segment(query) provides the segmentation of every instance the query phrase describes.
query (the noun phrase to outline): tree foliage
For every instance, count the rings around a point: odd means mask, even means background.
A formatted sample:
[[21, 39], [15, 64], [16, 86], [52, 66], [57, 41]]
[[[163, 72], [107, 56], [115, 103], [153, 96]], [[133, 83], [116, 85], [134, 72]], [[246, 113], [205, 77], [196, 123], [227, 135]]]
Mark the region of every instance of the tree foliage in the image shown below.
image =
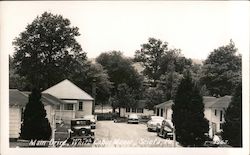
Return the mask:
[[141, 96], [142, 92], [141, 93], [143, 79], [141, 75], [139, 75], [139, 74], [132, 65], [132, 63], [130, 59], [123, 56], [121, 52], [117, 51], [110, 51], [112, 52], [108, 52], [100, 54], [96, 59], [96, 61], [102, 65], [105, 70], [107, 70], [108, 76], [111, 78], [109, 78], [113, 85], [111, 96], [112, 106], [113, 108], [131, 106], [131, 105], [136, 103], [136, 101], [140, 98], [137, 96]]
[[154, 110], [154, 106], [161, 103], [166, 101], [165, 95], [163, 91], [162, 90], [155, 87], [153, 87], [145, 89], [143, 96], [143, 98], [146, 102], [146, 108], [151, 109], [149, 110]]
[[222, 133], [222, 137], [224, 140], [228, 140], [228, 144], [235, 147], [242, 147], [242, 88], [241, 84], [239, 84], [236, 89], [234, 93], [234, 95], [230, 104], [226, 111], [225, 116], [225, 121], [222, 126], [223, 131]]
[[232, 40], [231, 40], [229, 44], [225, 46], [222, 46], [210, 53], [208, 57], [204, 62], [203, 68], [202, 69], [201, 82], [206, 85], [207, 89], [210, 91], [210, 95], [218, 96], [231, 95], [234, 91], [234, 90], [238, 83], [241, 83], [241, 55], [237, 55], [237, 50]]
[[185, 146], [202, 146], [206, 138], [205, 133], [208, 133], [208, 122], [204, 117], [204, 108], [203, 99], [201, 95], [200, 94], [199, 90], [192, 80], [191, 75], [192, 74], [188, 71], [184, 76], [179, 86], [174, 100], [174, 104], [172, 107], [173, 112], [172, 117], [173, 124], [175, 125], [177, 141], [182, 145]]
[[112, 82], [110, 82], [109, 77], [106, 70], [103, 69], [102, 65], [101, 65], [98, 63], [93, 63], [88, 61], [83, 65], [79, 69], [80, 72], [74, 74], [69, 78], [81, 88], [87, 92], [87, 93], [92, 94], [92, 85], [95, 79], [96, 89], [96, 104], [106, 104], [108, 101], [111, 94], [111, 91], [113, 87], [112, 84]]
[[26, 104], [24, 112], [24, 118], [23, 122], [21, 126], [21, 130], [20, 137], [21, 139], [30, 140], [36, 140], [34, 139], [41, 140], [49, 140], [51, 136], [51, 129], [50, 124], [47, 118], [46, 117], [46, 111], [42, 102], [41, 101], [41, 94], [39, 90], [34, 88], [29, 96], [29, 102]]
[[113, 104], [113, 107], [117, 107], [119, 108], [124, 107], [122, 108], [130, 107], [134, 107], [137, 100], [138, 102], [138, 99], [136, 97], [136, 92], [126, 84], [124, 83], [118, 85], [117, 92], [114, 97], [114, 101], [118, 101], [114, 103], [116, 104]]
[[86, 60], [86, 53], [82, 52], [80, 44], [76, 41], [75, 37], [80, 35], [77, 27], [71, 27], [68, 19], [64, 18], [60, 15], [54, 15], [45, 11], [42, 15], [35, 18], [32, 23], [27, 26], [25, 31], [24, 31], [14, 40], [13, 44], [15, 47], [14, 59], [14, 63], [17, 73], [21, 76], [25, 77], [30, 84], [36, 87], [44, 88], [45, 89], [66, 78], [76, 70], [75, 66], [79, 63], [76, 60], [83, 62]]
[[141, 49], [136, 51], [135, 56], [135, 61], [141, 62], [142, 63], [144, 68], [143, 72], [146, 77], [150, 80], [152, 80], [156, 85], [156, 81], [160, 79], [161, 75], [166, 74], [164, 73], [170, 72], [177, 71], [175, 72], [181, 73], [186, 69], [184, 68], [189, 68], [186, 66], [191, 66], [192, 61], [190, 60], [192, 59], [186, 59], [185, 57], [181, 56], [180, 50], [178, 49], [169, 49], [167, 41], [163, 43], [163, 42], [154, 38], [149, 38], [148, 43], [143, 44], [141, 45]]
[[110, 51], [112, 52], [108, 52], [100, 54], [96, 59], [97, 62], [100, 63], [107, 72], [110, 78], [110, 81], [113, 82], [114, 87], [113, 92], [114, 95], [114, 91], [117, 90], [119, 84], [125, 83], [126, 84], [133, 89], [137, 89], [141, 87], [142, 83], [142, 78], [134, 68], [130, 59], [124, 57], [121, 52], [117, 51]]
[[161, 75], [159, 82], [157, 86], [158, 89], [163, 91], [164, 92], [164, 96], [166, 97], [163, 97], [167, 100], [174, 99], [176, 93], [181, 80], [183, 77], [183, 75], [177, 72], [173, 71], [173, 72], [166, 73], [163, 75]]
[[29, 90], [29, 86], [27, 80], [23, 77], [22, 77], [16, 73], [16, 70], [14, 66], [13, 59], [10, 55], [9, 57], [9, 88], [12, 89], [25, 90]]

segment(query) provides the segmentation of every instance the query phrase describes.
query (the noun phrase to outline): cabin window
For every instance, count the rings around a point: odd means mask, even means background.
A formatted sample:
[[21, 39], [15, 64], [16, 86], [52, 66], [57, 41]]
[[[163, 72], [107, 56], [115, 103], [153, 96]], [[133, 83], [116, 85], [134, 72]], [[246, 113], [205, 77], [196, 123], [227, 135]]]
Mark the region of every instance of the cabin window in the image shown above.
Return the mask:
[[215, 108], [214, 113], [214, 115], [217, 116], [217, 110]]
[[157, 116], [159, 116], [159, 109], [157, 107]]
[[130, 108], [126, 108], [126, 112], [130, 112]]
[[163, 109], [161, 109], [161, 113], [160, 116], [163, 116]]
[[222, 131], [222, 124], [224, 123], [220, 123], [220, 128]]
[[83, 110], [83, 102], [80, 101], [79, 104], [78, 110], [81, 111]]
[[138, 108], [137, 111], [137, 113], [143, 113], [143, 108]]
[[64, 104], [64, 110], [73, 110], [73, 104], [67, 103], [68, 104]]
[[60, 105], [57, 105], [56, 108], [56, 110], [60, 110]]
[[223, 111], [221, 109], [220, 114], [220, 121], [222, 121], [223, 115]]
[[132, 108], [132, 112], [135, 113], [136, 113], [136, 108]]

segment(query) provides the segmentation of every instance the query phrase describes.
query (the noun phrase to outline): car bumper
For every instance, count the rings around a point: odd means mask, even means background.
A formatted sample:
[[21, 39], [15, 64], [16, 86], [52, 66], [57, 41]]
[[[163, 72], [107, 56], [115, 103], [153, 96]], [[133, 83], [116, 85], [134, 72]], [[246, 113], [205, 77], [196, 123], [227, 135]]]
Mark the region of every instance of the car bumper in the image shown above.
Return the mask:
[[91, 124], [91, 129], [95, 129], [96, 128], [96, 124]]
[[147, 125], [148, 130], [153, 131], [159, 131], [160, 127], [156, 125], [152, 125], [151, 123], [151, 125]]
[[148, 130], [155, 131], [157, 131], [157, 127], [155, 126], [148, 126]]
[[128, 120], [128, 123], [139, 123], [139, 120]]

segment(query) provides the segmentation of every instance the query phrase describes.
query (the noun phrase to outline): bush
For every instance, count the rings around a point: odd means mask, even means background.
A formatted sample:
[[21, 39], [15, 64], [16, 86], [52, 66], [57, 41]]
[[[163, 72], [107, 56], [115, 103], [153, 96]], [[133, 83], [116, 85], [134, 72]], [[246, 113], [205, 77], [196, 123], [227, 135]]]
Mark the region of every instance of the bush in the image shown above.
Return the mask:
[[51, 129], [50, 124], [47, 118], [46, 117], [46, 111], [42, 102], [41, 101], [41, 92], [37, 89], [33, 89], [31, 94], [29, 96], [29, 101], [26, 105], [24, 113], [24, 119], [21, 128], [20, 138], [22, 139], [29, 140], [33, 139], [33, 140], [37, 139], [38, 140], [49, 140], [51, 136]]

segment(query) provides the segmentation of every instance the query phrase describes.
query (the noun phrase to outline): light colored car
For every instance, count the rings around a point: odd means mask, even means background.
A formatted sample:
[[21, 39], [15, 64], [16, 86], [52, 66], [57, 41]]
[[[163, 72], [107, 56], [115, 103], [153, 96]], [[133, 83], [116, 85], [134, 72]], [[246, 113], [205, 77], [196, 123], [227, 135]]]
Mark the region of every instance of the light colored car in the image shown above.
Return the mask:
[[161, 125], [163, 120], [164, 120], [164, 118], [159, 116], [151, 116], [151, 118], [147, 123], [147, 127], [148, 131], [157, 131], [157, 129], [159, 129]]
[[130, 123], [137, 123], [138, 124], [139, 123], [139, 119], [137, 114], [130, 114], [128, 117], [128, 118], [127, 122]]
[[96, 127], [96, 119], [94, 115], [86, 115], [82, 118], [90, 120], [91, 124], [91, 129], [95, 129]]

